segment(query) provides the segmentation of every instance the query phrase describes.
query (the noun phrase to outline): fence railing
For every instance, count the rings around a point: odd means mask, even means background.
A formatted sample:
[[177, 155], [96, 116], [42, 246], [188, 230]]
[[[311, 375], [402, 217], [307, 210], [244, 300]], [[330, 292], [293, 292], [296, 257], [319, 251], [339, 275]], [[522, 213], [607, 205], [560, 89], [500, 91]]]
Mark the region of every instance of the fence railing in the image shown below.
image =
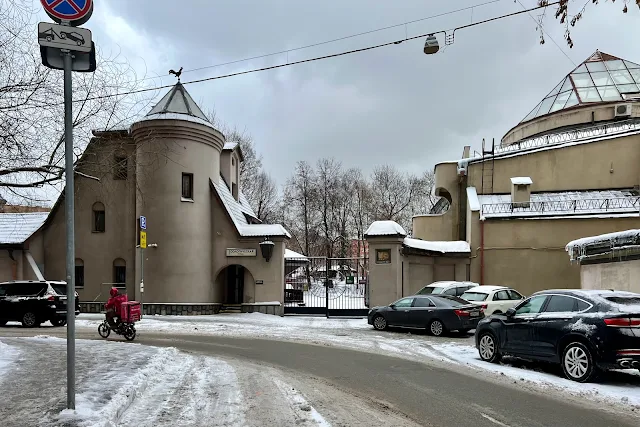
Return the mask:
[[482, 214], [533, 213], [538, 213], [561, 212], [565, 213], [572, 212], [588, 212], [592, 213], [613, 212], [631, 212], [640, 210], [640, 197], [636, 196], [616, 198], [592, 199], [558, 200], [531, 201], [527, 204], [510, 202], [504, 203], [496, 203], [482, 204]]
[[620, 133], [632, 130], [640, 129], [640, 119], [635, 118], [626, 120], [578, 129], [565, 131], [541, 136], [524, 139], [507, 146], [495, 147], [495, 154], [499, 154], [524, 150], [576, 141], [594, 137]]

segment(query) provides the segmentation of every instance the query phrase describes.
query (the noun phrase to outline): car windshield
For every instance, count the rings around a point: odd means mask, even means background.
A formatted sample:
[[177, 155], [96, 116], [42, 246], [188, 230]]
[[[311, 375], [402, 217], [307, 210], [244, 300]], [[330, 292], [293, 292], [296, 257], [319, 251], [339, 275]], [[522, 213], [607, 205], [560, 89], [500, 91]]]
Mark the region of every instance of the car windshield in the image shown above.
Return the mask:
[[62, 295], [66, 295], [66, 288], [67, 290], [66, 284], [56, 283], [50, 283], [51, 286], [57, 294]]
[[465, 300], [459, 297], [447, 295], [443, 295], [438, 298], [438, 299], [444, 303], [453, 307], [458, 307], [464, 305], [468, 305], [468, 301]]
[[460, 297], [464, 300], [469, 301], [485, 301], [487, 298], [488, 294], [479, 292], [466, 292]]
[[443, 292], [444, 288], [442, 287], [430, 287], [429, 286], [422, 288], [418, 293], [419, 295], [432, 294], [439, 294]]

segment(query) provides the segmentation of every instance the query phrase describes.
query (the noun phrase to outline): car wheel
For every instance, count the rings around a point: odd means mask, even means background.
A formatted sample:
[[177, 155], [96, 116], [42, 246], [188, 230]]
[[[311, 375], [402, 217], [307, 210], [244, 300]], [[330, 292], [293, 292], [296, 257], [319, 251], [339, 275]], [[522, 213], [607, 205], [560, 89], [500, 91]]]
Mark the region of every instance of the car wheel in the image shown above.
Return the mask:
[[50, 321], [53, 326], [58, 327], [65, 326], [67, 322], [66, 319], [51, 319]]
[[24, 327], [31, 328], [38, 326], [38, 322], [37, 317], [34, 312], [25, 312], [22, 318], [22, 324]]
[[478, 348], [479, 354], [482, 360], [488, 362], [493, 363], [497, 363], [501, 359], [501, 355], [498, 349], [497, 342], [493, 334], [488, 332], [481, 335], [479, 341]]
[[66, 39], [66, 33], [62, 32], [60, 34], [60, 38], [62, 39]]
[[387, 329], [388, 325], [386, 320], [383, 316], [379, 315], [375, 317], [373, 321], [373, 325], [376, 330], [383, 330]]
[[442, 336], [445, 332], [446, 331], [444, 325], [440, 320], [436, 319], [435, 319], [430, 322], [430, 323], [428, 327], [428, 330], [432, 335], [437, 336]]
[[53, 40], [52, 35], [51, 37], [50, 35], [46, 37], [46, 39], [49, 43], [50, 42]]
[[565, 375], [568, 379], [578, 382], [587, 382], [595, 377], [596, 371], [591, 352], [586, 345], [579, 342], [572, 342], [564, 348], [562, 359], [562, 368]]

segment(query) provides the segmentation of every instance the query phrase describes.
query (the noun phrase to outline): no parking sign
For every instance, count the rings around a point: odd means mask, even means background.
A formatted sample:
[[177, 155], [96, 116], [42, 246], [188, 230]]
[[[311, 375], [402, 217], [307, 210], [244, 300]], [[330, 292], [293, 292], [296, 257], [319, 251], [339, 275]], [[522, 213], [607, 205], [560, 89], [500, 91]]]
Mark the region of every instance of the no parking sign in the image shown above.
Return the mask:
[[88, 21], [92, 14], [93, 10], [93, 0], [41, 0], [41, 3], [47, 14], [57, 23], [67, 22], [71, 26], [78, 26], [83, 24]]

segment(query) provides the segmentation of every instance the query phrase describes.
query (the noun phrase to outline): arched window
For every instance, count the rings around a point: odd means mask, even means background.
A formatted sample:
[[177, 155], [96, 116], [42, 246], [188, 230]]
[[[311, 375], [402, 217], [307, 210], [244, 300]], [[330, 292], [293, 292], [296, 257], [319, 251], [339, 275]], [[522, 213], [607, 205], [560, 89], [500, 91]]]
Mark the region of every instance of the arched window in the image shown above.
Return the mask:
[[113, 282], [115, 287], [122, 288], [126, 287], [126, 263], [124, 259], [120, 258], [114, 260], [113, 265]]
[[100, 201], [93, 204], [92, 210], [93, 214], [92, 225], [92, 231], [98, 233], [105, 233], [105, 226], [106, 220], [104, 203], [103, 205]]
[[76, 257], [75, 262], [75, 287], [78, 288], [83, 288], [84, 286], [84, 263], [82, 259]]

